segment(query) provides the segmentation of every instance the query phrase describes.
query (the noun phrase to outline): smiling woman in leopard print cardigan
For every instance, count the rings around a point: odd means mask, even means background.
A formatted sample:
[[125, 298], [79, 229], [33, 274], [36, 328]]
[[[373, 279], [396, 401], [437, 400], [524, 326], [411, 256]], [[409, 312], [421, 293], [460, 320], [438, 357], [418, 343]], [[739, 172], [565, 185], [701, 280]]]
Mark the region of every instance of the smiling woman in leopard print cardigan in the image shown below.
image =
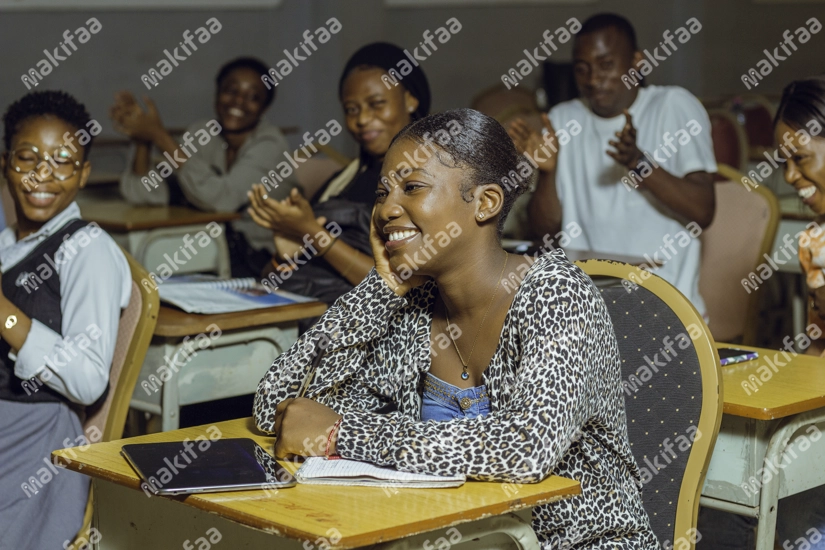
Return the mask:
[[[640, 474], [629, 447], [621, 386], [618, 347], [605, 303], [588, 277], [556, 250], [532, 261], [503, 252], [499, 243], [504, 219], [523, 186], [511, 185], [508, 176], [527, 166], [503, 128], [494, 120], [467, 108], [429, 116], [404, 129], [396, 138], [385, 159], [373, 217], [373, 242], [377, 266], [358, 287], [340, 298], [292, 348], [277, 359], [259, 385], [254, 410], [258, 428], [277, 435], [276, 456], [323, 454], [325, 445], [312, 449], [305, 442], [332, 440], [331, 448], [343, 457], [391, 466], [406, 471], [447, 475], [461, 472], [476, 480], [525, 483], [538, 482], [551, 473], [579, 480], [583, 494], [533, 509], [533, 526], [544, 548], [658, 548], [639, 494]], [[304, 398], [296, 398], [313, 363], [317, 365]], [[424, 156], [427, 160], [412, 168], [405, 160]], [[521, 280], [514, 293], [511, 281]]]

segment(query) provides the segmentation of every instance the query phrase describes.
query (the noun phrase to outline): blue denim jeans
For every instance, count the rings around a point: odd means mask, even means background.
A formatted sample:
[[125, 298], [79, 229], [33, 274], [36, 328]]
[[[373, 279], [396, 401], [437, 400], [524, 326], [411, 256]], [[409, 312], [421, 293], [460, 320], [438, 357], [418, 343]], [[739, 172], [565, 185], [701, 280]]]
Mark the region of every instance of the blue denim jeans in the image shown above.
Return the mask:
[[490, 403], [485, 385], [472, 388], [462, 389], [443, 381], [427, 372], [425, 381], [422, 404], [421, 419], [426, 420], [444, 421], [459, 418], [473, 418], [490, 414]]

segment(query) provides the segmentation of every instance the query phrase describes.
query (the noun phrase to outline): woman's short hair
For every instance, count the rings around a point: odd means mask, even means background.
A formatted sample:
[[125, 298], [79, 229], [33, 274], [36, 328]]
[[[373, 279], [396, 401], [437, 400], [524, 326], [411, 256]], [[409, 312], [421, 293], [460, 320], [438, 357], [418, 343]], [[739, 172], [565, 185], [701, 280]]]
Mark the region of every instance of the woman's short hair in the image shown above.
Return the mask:
[[[231, 72], [237, 69], [249, 69], [257, 73], [259, 77], [267, 75], [269, 68], [259, 59], [252, 57], [239, 57], [228, 62], [221, 67], [216, 78], [216, 83], [219, 90], [223, 82]], [[265, 94], [264, 107], [268, 107], [274, 100], [276, 91], [275, 87], [270, 87], [265, 89]]]
[[814, 120], [823, 128], [825, 128], [825, 74], [791, 82], [783, 91], [781, 100], [775, 116], [774, 125], [781, 121], [795, 130], [807, 128], [807, 124]]
[[[13, 137], [19, 130], [21, 125], [29, 119], [41, 116], [54, 116], [77, 130], [87, 130], [91, 118], [85, 106], [68, 93], [60, 91], [49, 91], [42, 91], [30, 92], [9, 106], [3, 116], [4, 130], [4, 143], [6, 150], [10, 150]], [[92, 144], [93, 135], [89, 134], [89, 141], [83, 146], [84, 158], [88, 158], [88, 154]]]
[[[472, 201], [471, 191], [474, 187], [487, 184], [498, 184], [504, 192], [504, 202], [499, 215], [497, 230], [500, 238], [507, 217], [515, 201], [528, 187], [535, 172], [523, 155], [519, 154], [506, 130], [498, 121], [473, 109], [461, 108], [427, 116], [408, 125], [396, 135], [391, 145], [403, 139], [409, 139], [420, 144], [431, 143], [444, 154], [435, 151], [436, 158], [445, 166], [465, 169], [465, 178], [460, 187], [462, 198], [468, 202]], [[525, 177], [520, 176], [520, 171], [529, 170], [531, 174]]]

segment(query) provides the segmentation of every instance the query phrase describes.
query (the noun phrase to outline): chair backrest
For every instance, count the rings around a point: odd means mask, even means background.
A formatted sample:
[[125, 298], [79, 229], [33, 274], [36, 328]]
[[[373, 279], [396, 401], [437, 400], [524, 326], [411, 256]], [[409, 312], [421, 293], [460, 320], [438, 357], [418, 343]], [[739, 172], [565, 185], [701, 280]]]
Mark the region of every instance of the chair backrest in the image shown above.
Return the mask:
[[774, 131], [773, 120], [776, 108], [766, 97], [758, 94], [744, 94], [726, 102], [725, 108], [730, 111], [734, 111], [734, 104], [738, 104], [744, 117], [743, 127], [750, 147], [774, 147]]
[[129, 264], [132, 278], [132, 290], [128, 306], [121, 314], [116, 344], [109, 377], [109, 394], [104, 401], [88, 409], [84, 428], [95, 426], [102, 434], [102, 442], [121, 438], [123, 431], [131, 397], [136, 383], [156, 324], [160, 305], [158, 293], [145, 288], [140, 282], [148, 277], [148, 272], [130, 255], [123, 250]]
[[717, 163], [723, 163], [742, 171], [747, 165], [749, 147], [747, 137], [744, 130], [732, 113], [725, 109], [709, 109], [708, 113], [711, 124], [711, 134], [714, 153]]
[[600, 290], [608, 308], [619, 345], [629, 440], [633, 454], [642, 472], [642, 498], [654, 532], [662, 544], [668, 540], [676, 548], [694, 547], [700, 493], [720, 425], [723, 405], [720, 368], [714, 342], [701, 316], [685, 297], [663, 279], [628, 264], [603, 260], [575, 262], [588, 274]]
[[718, 165], [718, 173], [726, 180], [715, 184], [716, 210], [713, 222], [701, 235], [702, 249], [699, 288], [707, 307], [711, 332], [717, 341], [731, 342], [740, 341], [747, 345], [756, 345], [760, 293], [759, 285], [751, 280], [749, 275], [757, 270], [757, 266], [765, 261], [763, 255], [771, 251], [778, 227], [780, 212], [778, 200], [765, 185], [754, 187], [743, 182], [744, 176], [726, 165]]

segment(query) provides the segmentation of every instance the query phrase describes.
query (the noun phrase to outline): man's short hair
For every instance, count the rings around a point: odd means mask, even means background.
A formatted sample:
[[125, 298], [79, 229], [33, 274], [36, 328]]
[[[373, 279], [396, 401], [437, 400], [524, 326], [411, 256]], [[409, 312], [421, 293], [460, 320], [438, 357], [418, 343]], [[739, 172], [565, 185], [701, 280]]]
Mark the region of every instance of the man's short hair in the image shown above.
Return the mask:
[[638, 50], [635, 31], [632, 25], [626, 18], [614, 13], [601, 13], [592, 16], [585, 21], [577, 35], [577, 37], [614, 27], [618, 32], [626, 37], [631, 47], [631, 54]]
[[[3, 116], [4, 130], [4, 143], [6, 150], [10, 149], [14, 135], [18, 132], [22, 124], [32, 118], [43, 116], [54, 116], [77, 130], [86, 130], [91, 118], [84, 105], [79, 102], [70, 94], [60, 91], [38, 91], [29, 93], [10, 105]], [[88, 153], [91, 147], [91, 135], [90, 140], [84, 147], [84, 158], [88, 158]]]

